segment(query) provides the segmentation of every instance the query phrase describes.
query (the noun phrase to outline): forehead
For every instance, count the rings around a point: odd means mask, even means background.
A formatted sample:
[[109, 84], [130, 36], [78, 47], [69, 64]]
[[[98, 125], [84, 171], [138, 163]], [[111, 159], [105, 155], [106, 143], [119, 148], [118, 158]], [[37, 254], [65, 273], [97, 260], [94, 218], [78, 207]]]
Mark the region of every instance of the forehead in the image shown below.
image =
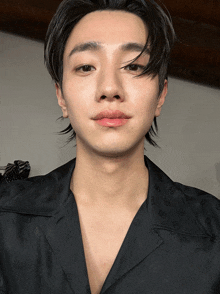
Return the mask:
[[148, 34], [147, 28], [142, 19], [135, 14], [123, 11], [105, 11], [96, 11], [88, 14], [81, 19], [76, 25], [73, 29], [69, 37], [66, 46], [67, 55], [72, 48], [74, 46], [81, 43], [90, 42], [94, 42], [101, 43], [109, 47], [120, 44], [132, 42], [137, 43], [144, 45], [146, 42]]

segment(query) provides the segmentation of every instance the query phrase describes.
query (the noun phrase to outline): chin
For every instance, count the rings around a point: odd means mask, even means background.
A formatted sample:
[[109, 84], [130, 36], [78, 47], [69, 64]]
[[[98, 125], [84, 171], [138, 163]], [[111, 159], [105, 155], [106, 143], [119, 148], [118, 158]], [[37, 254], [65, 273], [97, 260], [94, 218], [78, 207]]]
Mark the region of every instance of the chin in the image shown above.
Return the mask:
[[126, 144], [110, 144], [110, 143], [106, 145], [104, 144], [99, 144], [92, 147], [94, 153], [95, 153], [98, 155], [106, 157], [119, 157], [126, 156], [133, 153], [135, 150], [136, 149], [135, 146], [129, 146], [128, 142], [124, 143]]

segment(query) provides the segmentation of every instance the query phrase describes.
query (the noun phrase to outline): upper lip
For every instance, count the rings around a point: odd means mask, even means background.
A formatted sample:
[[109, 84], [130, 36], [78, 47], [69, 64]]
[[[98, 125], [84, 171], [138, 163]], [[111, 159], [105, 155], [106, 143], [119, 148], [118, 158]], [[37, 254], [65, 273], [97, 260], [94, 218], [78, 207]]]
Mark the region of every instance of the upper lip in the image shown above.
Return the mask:
[[127, 119], [131, 118], [131, 117], [122, 112], [118, 110], [104, 110], [94, 117], [95, 120], [99, 120], [104, 118], [115, 119], [119, 118], [123, 119]]

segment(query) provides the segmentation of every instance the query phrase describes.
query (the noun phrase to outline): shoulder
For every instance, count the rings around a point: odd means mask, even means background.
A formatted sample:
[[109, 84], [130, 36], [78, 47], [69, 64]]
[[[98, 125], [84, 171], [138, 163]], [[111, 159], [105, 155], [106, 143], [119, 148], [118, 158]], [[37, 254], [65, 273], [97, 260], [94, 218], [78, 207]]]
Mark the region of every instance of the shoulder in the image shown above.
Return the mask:
[[189, 186], [176, 182], [174, 182], [175, 187], [181, 190], [185, 196], [185, 200], [190, 204], [195, 205], [198, 207], [201, 207], [211, 209], [211, 208], [215, 210], [220, 212], [220, 199], [219, 199], [213, 195], [203, 190], [193, 187]]
[[208, 232], [212, 234], [216, 234], [220, 236], [220, 201], [217, 197], [197, 188], [185, 185], [175, 182], [174, 183], [175, 187], [183, 192], [184, 201], [187, 206], [193, 213], [197, 219], [203, 226], [206, 230]]
[[73, 170], [75, 166], [75, 159], [74, 159], [59, 167], [47, 174], [28, 178], [24, 180], [16, 180], [9, 183], [5, 183], [0, 185], [0, 212], [14, 212], [26, 214], [45, 215], [45, 216], [52, 215], [57, 211], [62, 203], [68, 197], [70, 190], [69, 186]]
[[45, 176], [35, 176], [37, 177], [33, 177], [21, 180], [16, 180], [12, 182], [8, 183], [2, 183], [0, 186], [0, 210], [4, 208], [6, 203], [7, 203], [19, 196], [21, 196], [29, 193], [32, 187], [32, 186], [36, 189], [37, 189], [39, 185], [38, 181], [42, 179]]

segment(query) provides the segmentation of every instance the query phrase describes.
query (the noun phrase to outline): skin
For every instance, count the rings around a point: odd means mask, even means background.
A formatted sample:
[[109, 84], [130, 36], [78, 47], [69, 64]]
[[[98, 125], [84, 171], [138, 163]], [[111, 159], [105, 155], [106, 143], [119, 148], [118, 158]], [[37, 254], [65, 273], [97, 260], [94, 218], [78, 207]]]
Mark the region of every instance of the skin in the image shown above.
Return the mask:
[[[120, 221], [120, 211], [136, 212], [147, 196], [148, 186], [148, 171], [144, 162], [144, 147], [145, 135], [151, 127], [154, 117], [159, 117], [167, 92], [167, 80], [162, 93], [158, 98], [159, 88], [159, 81], [158, 76], [153, 79], [148, 76], [133, 78], [142, 71], [138, 66], [121, 69], [141, 52], [124, 52], [119, 48], [123, 43], [134, 42], [144, 45], [147, 39], [148, 31], [143, 21], [134, 14], [122, 11], [97, 11], [88, 14], [80, 20], [71, 33], [66, 45], [64, 53], [63, 74], [63, 93], [58, 85], [56, 85], [56, 92], [59, 104], [63, 113], [63, 117], [68, 117], [76, 134], [76, 166], [72, 176], [70, 187], [74, 194], [78, 206], [88, 207], [90, 214], [98, 215], [100, 220], [108, 216], [114, 218], [117, 214], [117, 220]], [[119, 110], [131, 116], [127, 123], [123, 126], [117, 127], [103, 127], [97, 124], [92, 118], [104, 109]], [[97, 51], [88, 50], [83, 52], [78, 52], [69, 57], [70, 52], [76, 45], [90, 41], [101, 42], [103, 48]], [[149, 55], [145, 54], [135, 62], [135, 64], [146, 65], [149, 60]], [[78, 68], [85, 65], [90, 65], [90, 67]]]

